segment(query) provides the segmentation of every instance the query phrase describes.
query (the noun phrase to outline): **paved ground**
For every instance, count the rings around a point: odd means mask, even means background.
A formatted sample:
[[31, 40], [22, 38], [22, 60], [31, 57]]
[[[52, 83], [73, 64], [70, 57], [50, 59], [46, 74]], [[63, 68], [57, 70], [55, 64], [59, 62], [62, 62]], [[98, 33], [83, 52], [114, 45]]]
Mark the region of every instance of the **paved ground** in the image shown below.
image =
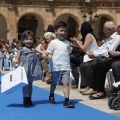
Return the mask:
[[[86, 105], [94, 108], [105, 112], [116, 116], [120, 117], [120, 110], [114, 110], [109, 108], [107, 104], [108, 104], [108, 98], [96, 100], [89, 100], [89, 99], [88, 95], [83, 95], [79, 93], [79, 89], [71, 89], [70, 92], [70, 99], [76, 100], [77, 101]], [[46, 82], [38, 81], [34, 81], [34, 82], [33, 84], [37, 86], [45, 89], [49, 91], [50, 85], [45, 83]], [[56, 93], [63, 96], [63, 86], [57, 86], [55, 93]], [[2, 73], [6, 73], [10, 71], [2, 71]]]
[[[108, 103], [108, 98], [96, 100], [89, 100], [89, 99], [88, 95], [84, 95], [80, 94], [78, 89], [71, 89], [70, 92], [70, 98], [86, 105], [97, 109], [113, 115], [120, 117], [120, 110], [116, 110], [110, 109], [109, 108], [107, 104], [108, 104], [107, 101]], [[49, 90], [50, 87], [51, 86], [41, 81], [34, 81], [34, 85], [38, 86], [39, 87], [43, 88], [47, 90]], [[62, 88], [64, 87], [60, 86], [57, 86], [56, 91], [54, 91], [58, 94], [63, 96], [63, 90]]]

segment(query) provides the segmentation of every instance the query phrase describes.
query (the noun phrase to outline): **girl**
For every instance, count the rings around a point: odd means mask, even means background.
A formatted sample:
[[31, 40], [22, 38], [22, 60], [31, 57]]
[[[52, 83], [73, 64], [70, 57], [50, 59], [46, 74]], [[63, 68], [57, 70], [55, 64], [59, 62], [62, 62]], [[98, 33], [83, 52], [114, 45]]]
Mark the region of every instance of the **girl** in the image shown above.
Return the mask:
[[28, 81], [28, 85], [24, 86], [22, 90], [23, 92], [23, 104], [26, 106], [27, 105], [31, 106], [32, 104], [31, 98], [32, 94], [32, 86], [33, 80], [42, 80], [43, 78], [43, 73], [41, 65], [36, 55], [35, 44], [36, 40], [32, 32], [30, 31], [25, 31], [22, 36], [24, 44], [25, 44], [25, 47], [19, 51], [18, 52], [17, 58], [11, 63], [14, 65], [18, 63], [18, 66], [24, 66], [26, 73], [26, 74]]

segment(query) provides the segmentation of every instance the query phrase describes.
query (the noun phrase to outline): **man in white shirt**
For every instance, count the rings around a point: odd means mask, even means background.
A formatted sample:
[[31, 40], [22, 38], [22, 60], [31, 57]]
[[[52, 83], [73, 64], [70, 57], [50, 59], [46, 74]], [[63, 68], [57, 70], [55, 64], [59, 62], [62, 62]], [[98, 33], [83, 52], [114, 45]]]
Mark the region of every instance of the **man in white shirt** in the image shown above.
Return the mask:
[[[120, 81], [120, 60], [118, 61], [117, 61], [113, 63], [111, 69], [112, 67], [112, 72], [116, 83], [117, 82]], [[116, 51], [117, 52], [113, 51], [110, 51], [110, 52], [112, 56], [116, 56], [120, 57], [120, 51], [119, 53], [120, 50]], [[120, 25], [118, 25], [117, 28], [117, 32], [120, 36]]]
[[[92, 90], [95, 89], [94, 76], [95, 73], [94, 70], [98, 64], [100, 64], [99, 62], [95, 59], [101, 58], [101, 59], [98, 60], [104, 60], [101, 57], [104, 57], [109, 59], [108, 56], [109, 56], [108, 53], [110, 50], [115, 50], [120, 43], [120, 36], [114, 31], [116, 31], [116, 27], [114, 23], [111, 21], [107, 21], [104, 25], [103, 31], [106, 37], [107, 38], [105, 42], [100, 48], [95, 51], [90, 51], [92, 52], [87, 53], [90, 58], [94, 58], [95, 60], [83, 63], [80, 66], [80, 68], [82, 80], [84, 80], [86, 82], [87, 86], [87, 88], [83, 90], [82, 89], [82, 94], [85, 95], [90, 95], [94, 93], [96, 91]], [[95, 57], [98, 57], [96, 58]], [[106, 60], [107, 62], [107, 59]]]

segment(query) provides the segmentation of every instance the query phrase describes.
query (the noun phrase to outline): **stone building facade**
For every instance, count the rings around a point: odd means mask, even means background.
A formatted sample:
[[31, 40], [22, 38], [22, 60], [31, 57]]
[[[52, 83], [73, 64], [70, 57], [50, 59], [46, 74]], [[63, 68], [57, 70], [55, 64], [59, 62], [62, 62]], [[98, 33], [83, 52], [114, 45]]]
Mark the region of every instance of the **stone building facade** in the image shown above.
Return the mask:
[[[103, 35], [102, 28], [105, 21], [110, 20], [114, 21], [116, 25], [120, 24], [120, 0], [107, 0], [109, 1], [103, 0], [90, 0], [90, 2], [84, 2], [88, 0], [18, 0], [0, 0], [0, 39], [8, 40], [12, 43], [13, 38], [20, 38], [20, 35], [24, 30], [29, 29], [33, 31], [36, 35], [38, 37], [42, 35], [43, 35], [47, 28], [50, 24], [54, 25], [57, 21], [62, 20], [66, 21], [68, 23], [70, 36], [75, 36], [79, 35], [80, 31], [80, 27], [83, 22], [83, 15], [85, 14], [88, 16], [89, 11], [93, 11], [93, 17], [96, 13], [98, 16], [98, 21], [92, 24], [94, 29], [95, 35], [96, 33], [97, 38], [102, 39]], [[89, 21], [89, 17], [86, 18], [88, 18]]]

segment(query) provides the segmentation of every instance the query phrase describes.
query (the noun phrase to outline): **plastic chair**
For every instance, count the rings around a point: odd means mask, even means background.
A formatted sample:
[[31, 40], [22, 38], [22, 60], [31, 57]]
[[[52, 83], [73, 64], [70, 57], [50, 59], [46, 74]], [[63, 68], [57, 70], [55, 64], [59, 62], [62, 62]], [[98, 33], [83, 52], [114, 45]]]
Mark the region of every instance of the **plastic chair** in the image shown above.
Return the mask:
[[[86, 62], [91, 60], [93, 60], [89, 58], [88, 55], [84, 55], [83, 62]], [[81, 81], [81, 74], [79, 70], [79, 78], [78, 89], [80, 89]]]
[[79, 78], [78, 89], [80, 89], [81, 81], [81, 73], [79, 71]]
[[113, 90], [112, 89], [112, 85], [114, 82], [115, 81], [114, 78], [112, 71], [112, 69], [111, 69], [107, 72], [106, 77], [108, 90], [109, 91]]

